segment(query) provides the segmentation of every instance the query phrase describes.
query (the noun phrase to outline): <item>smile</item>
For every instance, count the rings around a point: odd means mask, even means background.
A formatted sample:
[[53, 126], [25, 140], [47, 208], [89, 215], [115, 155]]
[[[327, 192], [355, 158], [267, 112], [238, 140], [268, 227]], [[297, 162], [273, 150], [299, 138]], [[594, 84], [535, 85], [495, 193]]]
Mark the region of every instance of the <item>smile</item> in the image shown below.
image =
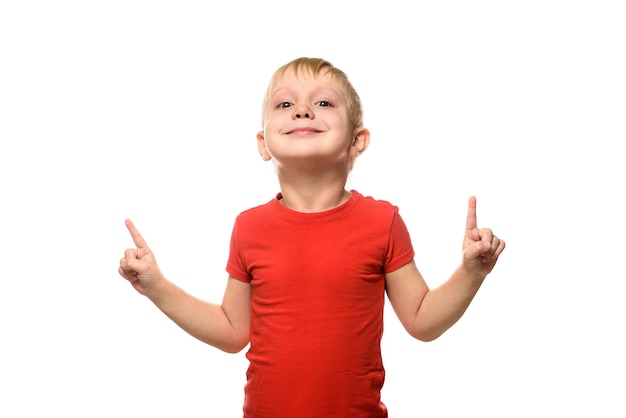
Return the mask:
[[317, 133], [321, 132], [317, 130], [309, 127], [299, 127], [287, 132], [287, 134], [294, 135], [308, 135]]

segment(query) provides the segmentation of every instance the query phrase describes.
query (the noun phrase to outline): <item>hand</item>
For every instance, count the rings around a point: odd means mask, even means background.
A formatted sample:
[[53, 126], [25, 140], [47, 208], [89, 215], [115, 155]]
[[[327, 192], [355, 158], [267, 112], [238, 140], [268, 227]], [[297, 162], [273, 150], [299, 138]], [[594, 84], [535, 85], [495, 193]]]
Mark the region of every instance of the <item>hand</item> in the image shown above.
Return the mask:
[[467, 216], [466, 229], [463, 245], [463, 266], [470, 272], [483, 278], [492, 271], [500, 255], [505, 247], [505, 242], [494, 235], [489, 228], [477, 228], [476, 205], [476, 198], [470, 196]]
[[154, 286], [156, 282], [163, 279], [162, 274], [156, 262], [154, 255], [141, 235], [132, 222], [128, 218], [125, 222], [136, 247], [127, 249], [124, 256], [120, 261], [119, 274], [130, 282], [133, 286], [140, 294], [145, 295], [149, 292], [150, 288]]

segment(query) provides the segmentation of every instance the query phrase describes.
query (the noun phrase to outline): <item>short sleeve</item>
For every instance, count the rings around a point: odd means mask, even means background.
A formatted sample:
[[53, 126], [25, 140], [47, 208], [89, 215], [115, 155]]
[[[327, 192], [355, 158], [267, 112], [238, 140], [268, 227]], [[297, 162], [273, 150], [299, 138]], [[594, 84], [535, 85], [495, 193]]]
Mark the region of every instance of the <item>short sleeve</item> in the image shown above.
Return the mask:
[[407, 227], [396, 208], [391, 224], [389, 234], [389, 240], [387, 250], [385, 257], [384, 272], [387, 273], [394, 271], [403, 266], [412, 260], [415, 254]]
[[250, 274], [246, 268], [244, 260], [242, 258], [242, 252], [240, 246], [237, 232], [238, 228], [238, 223], [236, 219], [231, 235], [230, 247], [226, 270], [229, 275], [243, 282], [250, 283], [252, 278]]

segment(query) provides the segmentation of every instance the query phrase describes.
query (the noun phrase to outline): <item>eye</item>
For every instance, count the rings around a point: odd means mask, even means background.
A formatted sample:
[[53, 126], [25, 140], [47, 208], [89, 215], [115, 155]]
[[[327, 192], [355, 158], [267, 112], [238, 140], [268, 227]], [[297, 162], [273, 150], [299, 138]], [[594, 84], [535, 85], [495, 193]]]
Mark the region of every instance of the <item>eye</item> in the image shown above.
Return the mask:
[[322, 100], [315, 103], [317, 106], [324, 107], [330, 107], [334, 106], [328, 101]]
[[277, 108], [284, 109], [289, 108], [293, 106], [293, 104], [289, 102], [282, 102], [277, 105]]

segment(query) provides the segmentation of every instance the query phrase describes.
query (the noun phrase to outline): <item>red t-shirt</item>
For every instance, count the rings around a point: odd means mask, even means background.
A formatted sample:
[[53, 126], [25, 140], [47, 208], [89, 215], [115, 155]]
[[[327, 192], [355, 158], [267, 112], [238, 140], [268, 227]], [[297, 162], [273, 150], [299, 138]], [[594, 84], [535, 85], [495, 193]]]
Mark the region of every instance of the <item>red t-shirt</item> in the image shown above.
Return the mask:
[[243, 212], [237, 218], [233, 229], [227, 270], [230, 275], [252, 285], [252, 308], [250, 342], [247, 358], [250, 362], [245, 389], [244, 418], [387, 417], [387, 411], [379, 396], [385, 377], [380, 348], [383, 326], [385, 273], [395, 270], [412, 260], [414, 253], [408, 231], [395, 206], [352, 191], [352, 197], [339, 207], [317, 213], [301, 213], [286, 208], [280, 201], [280, 194], [270, 202]]

